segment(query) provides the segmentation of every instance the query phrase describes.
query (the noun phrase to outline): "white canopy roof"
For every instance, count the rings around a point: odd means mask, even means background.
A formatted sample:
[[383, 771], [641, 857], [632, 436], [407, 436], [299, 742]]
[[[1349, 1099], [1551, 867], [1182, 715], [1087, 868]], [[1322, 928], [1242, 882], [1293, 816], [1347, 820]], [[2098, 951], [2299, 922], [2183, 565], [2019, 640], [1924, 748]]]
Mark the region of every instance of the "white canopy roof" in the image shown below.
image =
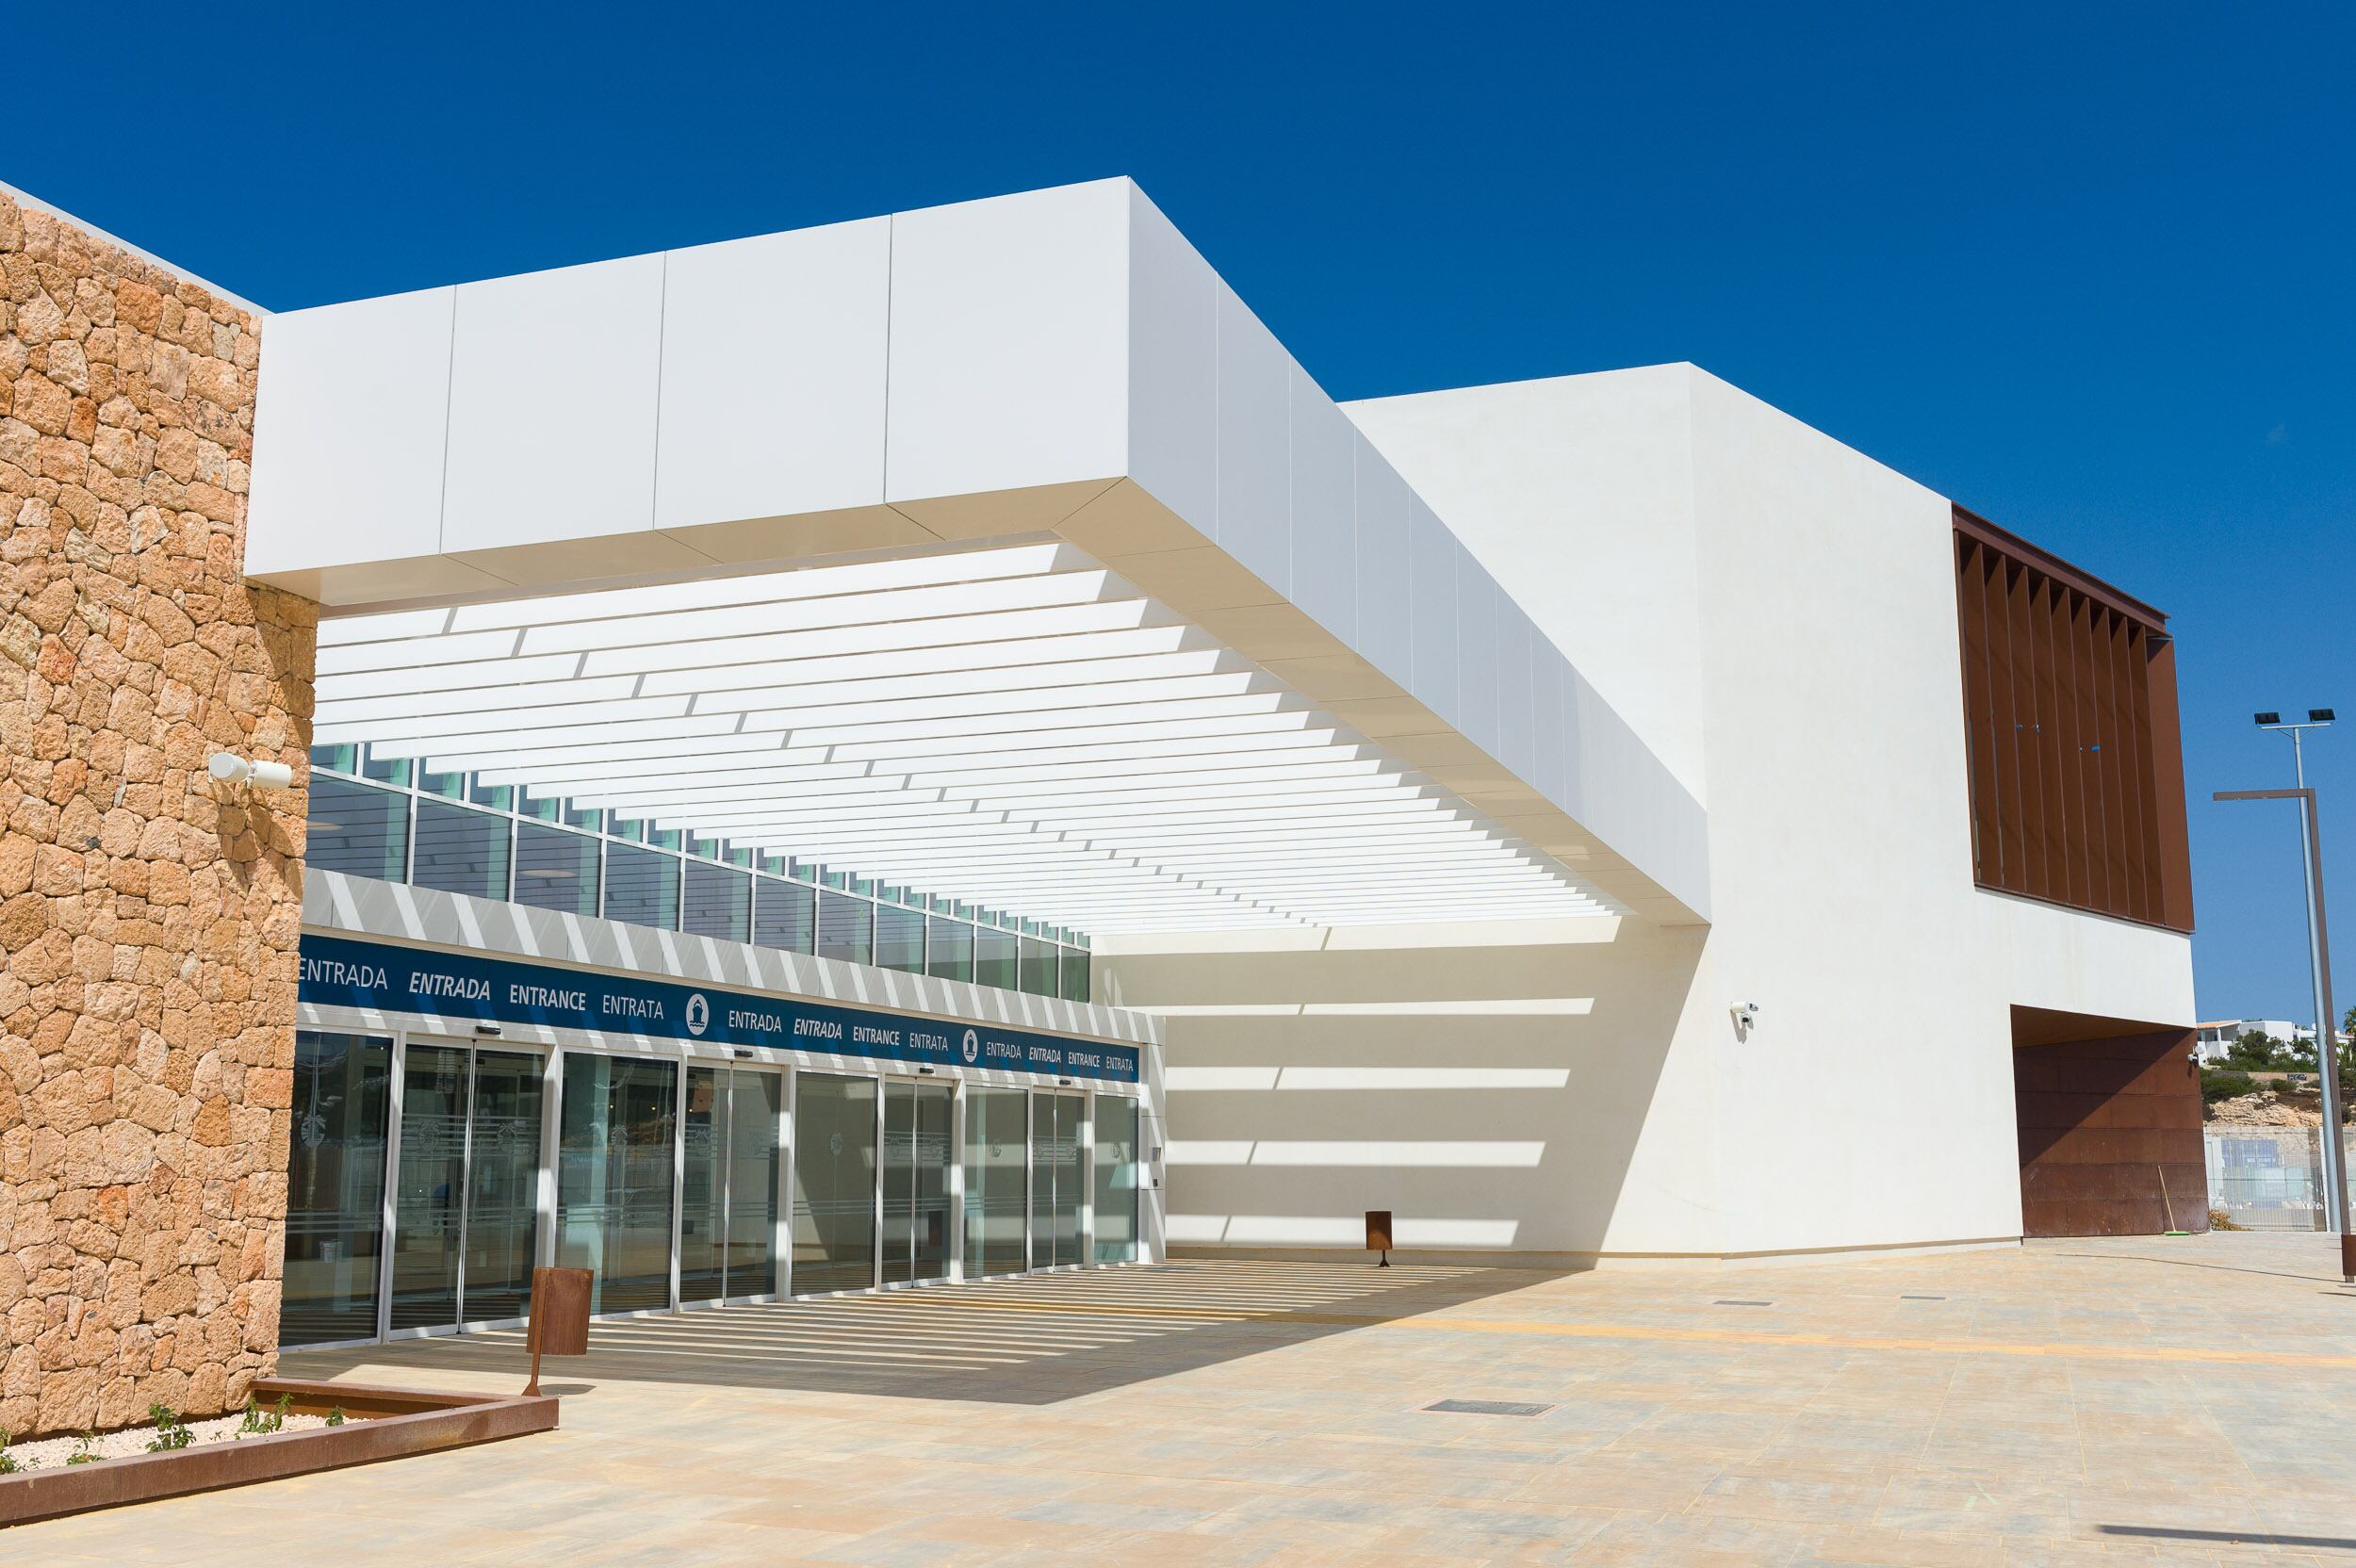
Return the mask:
[[1611, 911], [1610, 900], [1267, 672], [1068, 544], [1045, 541], [724, 578], [335, 618], [321, 625], [316, 742], [368, 742], [378, 757], [401, 757], [773, 853], [794, 856], [1087, 931], [1560, 916]]

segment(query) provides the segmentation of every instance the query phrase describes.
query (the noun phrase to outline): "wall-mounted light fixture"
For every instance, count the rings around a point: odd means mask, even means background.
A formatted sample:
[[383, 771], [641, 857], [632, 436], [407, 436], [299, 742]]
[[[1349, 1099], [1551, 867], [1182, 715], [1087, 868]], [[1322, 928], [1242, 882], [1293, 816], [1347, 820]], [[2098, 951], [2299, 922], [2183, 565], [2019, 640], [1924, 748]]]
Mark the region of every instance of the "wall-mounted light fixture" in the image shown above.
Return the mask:
[[210, 758], [207, 767], [208, 776], [218, 782], [248, 784], [254, 788], [280, 790], [290, 788], [293, 780], [291, 768], [287, 764], [272, 761], [254, 761], [225, 752], [217, 752]]

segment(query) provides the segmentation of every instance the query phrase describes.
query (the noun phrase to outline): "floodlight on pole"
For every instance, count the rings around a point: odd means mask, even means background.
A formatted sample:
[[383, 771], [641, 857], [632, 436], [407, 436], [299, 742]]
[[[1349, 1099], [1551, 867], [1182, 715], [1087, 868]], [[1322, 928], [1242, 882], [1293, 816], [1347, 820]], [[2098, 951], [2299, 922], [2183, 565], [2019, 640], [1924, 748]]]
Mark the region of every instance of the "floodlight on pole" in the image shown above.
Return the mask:
[[2317, 1019], [2316, 1050], [2323, 1120], [2322, 1137], [2327, 1227], [2338, 1233], [2344, 1282], [2356, 1283], [2356, 1233], [2350, 1233], [2335, 1031], [2331, 1026], [2332, 1007], [2315, 793], [2312, 789], [2217, 792], [2215, 800], [2295, 799], [2300, 803], [2303, 825], [2313, 982]]

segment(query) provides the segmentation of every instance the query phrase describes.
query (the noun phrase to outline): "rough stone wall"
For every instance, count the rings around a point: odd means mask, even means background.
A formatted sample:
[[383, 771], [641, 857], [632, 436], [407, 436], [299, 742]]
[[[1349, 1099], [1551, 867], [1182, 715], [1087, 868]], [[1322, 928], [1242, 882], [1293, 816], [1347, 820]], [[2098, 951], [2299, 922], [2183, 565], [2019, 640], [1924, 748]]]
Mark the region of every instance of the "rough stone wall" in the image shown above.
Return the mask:
[[[246, 583], [241, 571], [259, 328], [247, 312], [0, 192], [0, 1426], [20, 1436], [124, 1423], [158, 1400], [195, 1413], [233, 1408], [275, 1361], [297, 981], [301, 856], [316, 611], [307, 601]], [[205, 764], [220, 748], [295, 765], [298, 789], [262, 795], [210, 781]]]

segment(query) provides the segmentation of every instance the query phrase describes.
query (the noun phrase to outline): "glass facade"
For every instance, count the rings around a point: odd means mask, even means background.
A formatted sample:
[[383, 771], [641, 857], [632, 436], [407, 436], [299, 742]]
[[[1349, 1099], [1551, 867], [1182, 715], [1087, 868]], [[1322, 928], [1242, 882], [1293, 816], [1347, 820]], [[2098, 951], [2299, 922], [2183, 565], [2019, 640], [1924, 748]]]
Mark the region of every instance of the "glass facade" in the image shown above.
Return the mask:
[[488, 899], [507, 898], [512, 834], [511, 818], [422, 798], [417, 803], [415, 829], [416, 842], [410, 881], [417, 886]]
[[675, 1061], [579, 1054], [564, 1061], [557, 1179], [557, 1264], [594, 1270], [593, 1312], [609, 1313], [664, 1308], [669, 1305], [675, 1121], [679, 1067]]
[[[920, 911], [891, 905], [877, 905], [875, 908], [875, 937], [874, 962], [876, 967], [910, 973], [923, 973], [925, 968], [925, 916]], [[830, 899], [835, 895], [827, 894], [821, 897]]]
[[876, 1120], [878, 1080], [804, 1073], [798, 1076], [795, 1110], [796, 1129], [794, 1167], [792, 1291], [797, 1295], [868, 1287], [874, 1282], [876, 1216]]
[[1137, 1102], [1133, 1099], [1099, 1095], [1094, 1102], [1091, 1158], [1093, 1168], [1093, 1261], [1099, 1265], [1135, 1262], [1138, 1256], [1139, 1218], [1139, 1118]]
[[948, 1275], [952, 1087], [945, 1084], [895, 1081], [886, 1083], [884, 1110], [883, 1226], [882, 1281], [887, 1284], [943, 1279]]
[[294, 1071], [281, 1331], [286, 1344], [317, 1344], [376, 1336], [392, 1043], [390, 1038], [299, 1029]]
[[597, 916], [600, 906], [599, 842], [595, 837], [523, 821], [517, 826], [515, 841], [515, 873], [511, 900], [515, 903], [585, 916]]
[[965, 1271], [969, 1277], [1018, 1273], [1026, 1266], [1026, 1153], [1029, 1094], [1023, 1089], [976, 1086], [966, 1089], [965, 1148]]
[[682, 846], [682, 834], [502, 785], [487, 786], [465, 773], [416, 773], [409, 760], [370, 758], [365, 748], [343, 744], [314, 747], [306, 864], [337, 872], [780, 949], [1079, 1002], [1091, 1000], [1086, 938], [894, 888], [879, 890], [861, 877], [698, 838]]
[[[594, 1311], [602, 1314], [1021, 1273], [1026, 1269], [1131, 1263], [1141, 1257], [1139, 1103], [1132, 1095], [1072, 1093], [893, 1075], [860, 1075], [569, 1049], [557, 1054], [417, 1035], [399, 1038], [306, 1028], [298, 1031], [282, 1340], [289, 1348], [512, 1323], [526, 1316], [532, 1266], [543, 1259], [595, 1271]], [[554, 1139], [543, 1140], [543, 1105], [558, 1106]]]
[[1034, 1093], [1030, 1144], [1031, 1206], [1030, 1267], [1059, 1267], [1080, 1263], [1085, 1158], [1082, 1126], [1086, 1101], [1079, 1094]]

